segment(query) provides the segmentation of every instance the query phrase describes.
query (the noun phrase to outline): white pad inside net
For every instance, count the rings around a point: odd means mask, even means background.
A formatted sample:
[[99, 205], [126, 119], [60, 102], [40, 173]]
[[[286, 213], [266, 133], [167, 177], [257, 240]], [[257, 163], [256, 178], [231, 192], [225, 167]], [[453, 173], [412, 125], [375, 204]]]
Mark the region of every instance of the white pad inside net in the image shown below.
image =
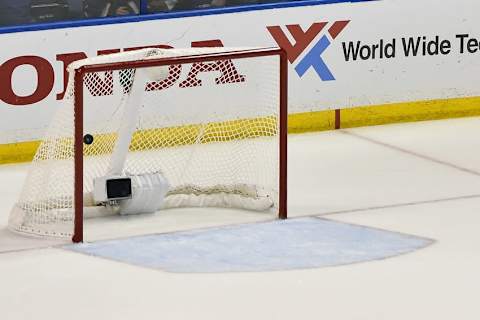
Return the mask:
[[[85, 74], [83, 87], [84, 133], [94, 136], [94, 143], [84, 146], [84, 216], [88, 218], [117, 213], [115, 208], [95, 205], [92, 195], [94, 179], [113, 173], [121, 175], [137, 175], [159, 173], [168, 181], [170, 188], [165, 199], [164, 208], [185, 207], [230, 207], [261, 211], [273, 211], [278, 204], [279, 173], [279, 56], [257, 57], [93, 73]], [[9, 225], [12, 230], [40, 235], [68, 237], [73, 233], [74, 209], [74, 70], [84, 65], [142, 60], [156, 58], [212, 54], [233, 51], [225, 48], [200, 48], [196, 49], [147, 49], [81, 60], [70, 65], [67, 94], [53, 120], [36, 154], [20, 198], [12, 210]]]

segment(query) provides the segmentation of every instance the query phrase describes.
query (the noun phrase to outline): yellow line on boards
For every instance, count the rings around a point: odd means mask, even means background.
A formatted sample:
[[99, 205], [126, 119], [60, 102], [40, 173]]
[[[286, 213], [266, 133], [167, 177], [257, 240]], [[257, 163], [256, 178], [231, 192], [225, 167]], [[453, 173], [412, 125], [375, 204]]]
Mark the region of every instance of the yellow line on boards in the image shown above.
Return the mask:
[[[462, 98], [422, 101], [350, 108], [341, 110], [340, 115], [339, 124], [340, 128], [348, 128], [396, 123], [422, 121], [476, 116], [480, 116], [480, 97], [471, 97], [467, 98]], [[289, 133], [304, 133], [331, 130], [335, 129], [335, 110], [327, 110], [325, 111], [315, 111], [302, 113], [290, 114], [288, 119], [289, 123]], [[27, 162], [32, 160], [39, 145], [39, 141], [33, 141], [0, 145], [0, 164]], [[179, 133], [185, 131], [180, 128], [167, 128], [166, 130]], [[238, 120], [238, 125], [230, 126], [241, 128], [245, 120]], [[256, 136], [256, 130], [251, 132], [244, 137]], [[258, 127], [255, 122], [254, 128]], [[261, 118], [254, 120], [258, 122]], [[216, 126], [224, 124], [216, 124], [213, 128]]]
[[7, 144], [0, 145], [0, 164], [2, 164], [28, 162], [32, 160], [39, 145], [40, 145], [40, 141], [33, 141], [29, 142], [21, 142], [17, 143]]
[[392, 104], [366, 107], [359, 107], [341, 110], [341, 128], [348, 128], [396, 123], [455, 118], [476, 116], [480, 116], [480, 97], [467, 98], [436, 100]]

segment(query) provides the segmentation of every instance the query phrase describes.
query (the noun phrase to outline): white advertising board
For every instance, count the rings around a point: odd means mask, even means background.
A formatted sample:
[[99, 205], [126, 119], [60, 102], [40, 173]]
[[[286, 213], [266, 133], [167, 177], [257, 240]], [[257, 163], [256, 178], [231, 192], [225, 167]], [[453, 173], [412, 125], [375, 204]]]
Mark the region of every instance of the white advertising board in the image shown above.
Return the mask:
[[289, 73], [289, 111], [293, 113], [411, 101], [476, 96], [480, 96], [480, 20], [477, 15], [480, 10], [480, 2], [476, 0], [445, 1], [440, 4], [438, 0], [386, 0], [380, 1], [307, 6], [147, 21], [6, 34], [0, 34], [0, 143], [6, 143], [39, 139], [44, 129], [50, 122], [65, 89], [64, 72], [67, 63], [84, 57], [130, 48], [161, 45], [178, 48], [204, 45], [210, 41], [229, 47], [267, 47], [280, 45], [286, 49], [291, 63]]

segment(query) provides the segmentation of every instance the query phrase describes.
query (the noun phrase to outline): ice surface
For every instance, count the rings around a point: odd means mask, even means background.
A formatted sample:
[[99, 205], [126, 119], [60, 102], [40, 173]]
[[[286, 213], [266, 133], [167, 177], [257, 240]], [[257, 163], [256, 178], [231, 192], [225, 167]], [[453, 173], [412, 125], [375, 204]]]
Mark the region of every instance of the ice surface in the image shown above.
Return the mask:
[[[28, 319], [240, 319], [347, 319], [390, 319], [479, 320], [478, 296], [480, 261], [480, 177], [472, 171], [480, 170], [480, 150], [479, 145], [480, 118], [463, 119], [385, 126], [294, 136], [290, 136], [289, 163], [289, 207], [291, 217], [322, 214], [325, 218], [434, 239], [434, 244], [422, 250], [385, 260], [330, 268], [288, 271], [240, 273], [178, 274], [143, 268], [57, 249], [46, 249], [0, 254], [0, 318], [9, 320]], [[168, 232], [250, 222], [271, 220], [275, 217], [230, 211], [205, 210], [200, 211], [170, 211], [158, 218], [158, 224], [149, 225], [148, 219], [138, 219], [133, 225], [126, 220], [87, 225], [87, 236], [106, 239], [117, 233]], [[25, 176], [25, 166], [2, 166], [0, 170], [0, 224], [5, 226], [10, 208], [19, 192]]]

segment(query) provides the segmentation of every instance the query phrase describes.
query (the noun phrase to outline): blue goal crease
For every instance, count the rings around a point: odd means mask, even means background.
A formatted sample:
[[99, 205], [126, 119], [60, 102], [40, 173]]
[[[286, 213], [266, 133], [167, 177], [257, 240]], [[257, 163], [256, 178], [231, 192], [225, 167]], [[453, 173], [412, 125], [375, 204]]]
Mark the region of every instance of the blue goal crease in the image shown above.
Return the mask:
[[173, 233], [142, 236], [84, 244], [66, 246], [68, 250], [140, 266], [172, 272], [204, 273], [223, 272], [258, 272], [305, 269], [328, 267], [383, 259], [413, 252], [432, 244], [432, 240], [424, 238], [318, 218], [299, 218], [288, 220]]

